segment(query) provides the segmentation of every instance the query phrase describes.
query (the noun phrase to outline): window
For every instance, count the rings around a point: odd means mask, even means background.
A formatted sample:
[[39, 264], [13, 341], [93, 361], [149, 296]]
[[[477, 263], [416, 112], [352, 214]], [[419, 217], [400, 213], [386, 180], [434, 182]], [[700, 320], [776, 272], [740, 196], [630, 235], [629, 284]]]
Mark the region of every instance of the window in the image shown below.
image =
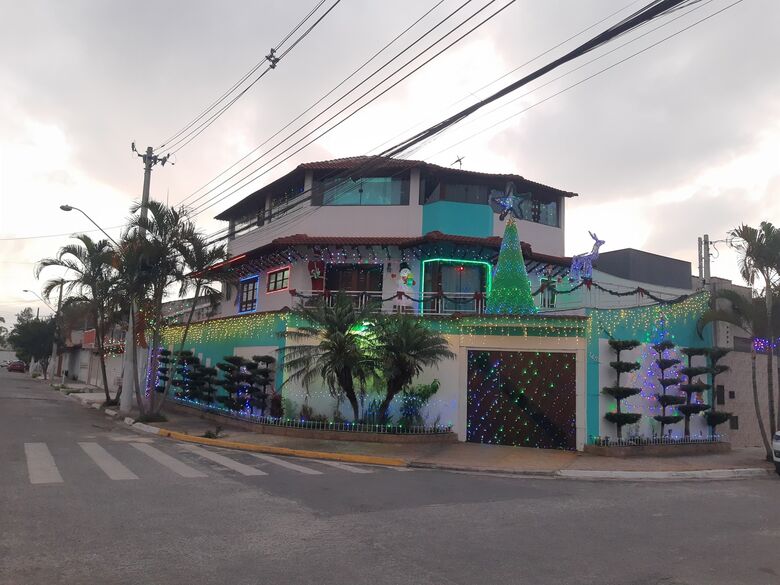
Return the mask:
[[245, 279], [240, 282], [238, 299], [239, 301], [239, 313], [254, 312], [257, 308], [257, 292], [259, 278], [256, 276]]
[[725, 389], [723, 385], [716, 385], [716, 401], [717, 405], [725, 405]]
[[367, 177], [349, 181], [334, 178], [326, 179], [321, 182], [323, 192], [322, 199], [322, 205], [333, 206], [339, 205], [350, 206], [367, 206], [404, 205], [408, 204], [409, 181], [401, 178], [387, 177]]
[[288, 267], [275, 270], [268, 273], [267, 292], [274, 292], [287, 289], [289, 284], [289, 280], [290, 268]]
[[729, 424], [730, 430], [738, 430], [739, 428], [739, 417], [735, 415], [729, 419]]
[[735, 399], [735, 391], [731, 390], [732, 391], [728, 391], [728, 398], [731, 399]]

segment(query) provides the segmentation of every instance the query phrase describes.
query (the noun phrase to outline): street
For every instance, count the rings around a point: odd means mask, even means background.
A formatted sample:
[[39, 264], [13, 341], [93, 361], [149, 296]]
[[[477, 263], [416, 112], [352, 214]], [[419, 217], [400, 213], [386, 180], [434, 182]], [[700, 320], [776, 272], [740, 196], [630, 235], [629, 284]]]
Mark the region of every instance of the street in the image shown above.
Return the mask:
[[351, 583], [399, 584], [548, 583], [607, 584], [767, 584], [780, 582], [780, 510], [777, 504], [780, 482], [775, 478], [713, 482], [596, 482], [555, 479], [530, 479], [376, 467], [285, 458], [185, 445], [158, 437], [146, 437], [21, 374], [2, 371], [0, 375], [0, 582], [4, 585], [51, 584], [258, 584]]

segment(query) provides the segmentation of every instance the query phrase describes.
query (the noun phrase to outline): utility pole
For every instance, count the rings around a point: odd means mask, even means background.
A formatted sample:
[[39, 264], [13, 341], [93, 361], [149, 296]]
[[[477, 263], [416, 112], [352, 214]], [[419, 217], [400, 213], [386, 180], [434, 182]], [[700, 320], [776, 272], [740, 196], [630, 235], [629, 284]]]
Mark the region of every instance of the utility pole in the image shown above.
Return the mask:
[[[129, 325], [125, 340], [125, 350], [123, 358], [122, 392], [120, 398], [120, 411], [125, 413], [131, 411], [135, 392], [134, 385], [134, 379], [138, 373], [134, 371], [132, 363], [132, 354], [139, 351], [133, 334], [134, 326], [133, 322], [138, 312], [138, 308], [134, 300], [129, 318]], [[140, 216], [144, 221], [147, 217], [150, 194], [151, 174], [153, 167], [159, 163], [162, 167], [169, 161], [170, 153], [160, 157], [154, 153], [153, 147], [149, 146], [144, 153], [138, 152], [134, 141], [130, 148], [144, 163], [144, 176], [140, 211]], [[141, 227], [141, 234], [145, 235], [145, 230]]]

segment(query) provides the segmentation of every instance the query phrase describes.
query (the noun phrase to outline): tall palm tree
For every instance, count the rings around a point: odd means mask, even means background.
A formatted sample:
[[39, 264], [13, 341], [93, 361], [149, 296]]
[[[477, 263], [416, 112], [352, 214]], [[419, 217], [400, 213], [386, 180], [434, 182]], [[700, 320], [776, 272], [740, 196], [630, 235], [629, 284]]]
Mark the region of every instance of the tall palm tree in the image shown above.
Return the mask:
[[359, 419], [359, 408], [356, 387], [364, 387], [373, 367], [370, 336], [366, 335], [364, 324], [372, 323], [374, 306], [356, 307], [349, 297], [340, 293], [331, 306], [325, 298], [319, 299], [309, 306], [300, 303], [292, 312], [292, 316], [301, 323], [280, 333], [285, 340], [298, 343], [281, 348], [284, 361], [284, 369], [292, 372], [285, 383], [292, 380], [299, 381], [306, 387], [318, 379], [323, 379], [332, 395], [337, 396], [342, 392], [352, 406], [354, 422]]
[[424, 368], [433, 366], [443, 359], [452, 359], [456, 356], [449, 348], [447, 340], [442, 336], [428, 328], [418, 319], [410, 315], [401, 315], [386, 316], [378, 321], [376, 328], [376, 350], [378, 367], [386, 383], [386, 392], [378, 413], [380, 420], [386, 420], [389, 407], [394, 397], [411, 384], [414, 378], [422, 372]]
[[[173, 208], [156, 201], [150, 201], [147, 207], [147, 214], [141, 214], [141, 204], [135, 204], [131, 209], [132, 216], [128, 224], [127, 236], [135, 241], [132, 248], [138, 257], [133, 260], [140, 272], [134, 286], [139, 302], [146, 305], [145, 322], [152, 335], [151, 343], [152, 355], [149, 366], [150, 372], [156, 372], [158, 367], [157, 356], [163, 325], [162, 306], [167, 289], [183, 278], [185, 269], [182, 252], [195, 230], [186, 210]], [[157, 416], [165, 400], [165, 393], [157, 395], [152, 388], [147, 388], [149, 406], [147, 415]]]
[[183, 276], [180, 285], [179, 297], [181, 297], [194, 289], [194, 294], [181, 339], [179, 351], [183, 351], [192, 321], [197, 302], [203, 297], [207, 297], [213, 307], [216, 307], [223, 293], [213, 286], [214, 280], [207, 276], [206, 270], [212, 266], [226, 259], [227, 253], [224, 245], [211, 246], [205, 236], [199, 232], [193, 232], [186, 240], [181, 250], [184, 264], [189, 272]]
[[112, 263], [115, 251], [109, 241], [104, 239], [95, 241], [85, 234], [75, 236], [79, 243], [61, 247], [56, 257], [43, 259], [36, 265], [35, 276], [39, 277], [42, 271], [48, 267], [64, 268], [72, 275], [48, 280], [42, 290], [44, 298], [49, 298], [55, 289], [62, 287], [67, 296], [66, 303], [70, 304], [77, 303], [85, 305], [95, 323], [96, 342], [100, 364], [102, 380], [107, 404], [115, 404], [117, 400], [111, 398], [108, 385], [105, 361], [105, 337], [111, 311], [111, 292], [115, 278], [115, 272]]
[[[769, 222], [761, 222], [759, 229], [743, 224], [728, 233], [732, 238], [731, 244], [740, 254], [739, 266], [742, 277], [752, 287], [759, 275], [763, 280], [765, 289], [766, 316], [768, 324], [773, 322], [773, 311], [774, 299], [773, 288], [778, 285], [777, 280], [780, 269], [780, 230]], [[775, 339], [773, 331], [769, 328], [768, 336], [769, 340], [769, 347], [767, 363], [767, 372], [770, 401], [770, 425], [773, 434], [780, 425], [780, 409], [775, 413], [774, 388], [774, 373], [773, 358]], [[778, 404], [780, 404], [780, 384], [778, 390]]]
[[[701, 337], [705, 325], [715, 322], [722, 322], [729, 323], [744, 330], [752, 337], [768, 335], [770, 330], [780, 330], [780, 325], [775, 322], [773, 328], [768, 327], [768, 322], [766, 318], [766, 309], [762, 301], [758, 299], [749, 299], [733, 291], [727, 290], [721, 290], [716, 293], [713, 300], [724, 299], [728, 301], [730, 306], [723, 309], [713, 308], [705, 312], [698, 321], [697, 328]], [[755, 344], [751, 344], [751, 360], [753, 401], [759, 429], [766, 452], [769, 461], [772, 457], [770, 440], [765, 427], [758, 394], [756, 367], [756, 351]], [[769, 403], [772, 404], [771, 387], [768, 393]], [[770, 422], [774, 422], [772, 418], [773, 413], [770, 409]]]

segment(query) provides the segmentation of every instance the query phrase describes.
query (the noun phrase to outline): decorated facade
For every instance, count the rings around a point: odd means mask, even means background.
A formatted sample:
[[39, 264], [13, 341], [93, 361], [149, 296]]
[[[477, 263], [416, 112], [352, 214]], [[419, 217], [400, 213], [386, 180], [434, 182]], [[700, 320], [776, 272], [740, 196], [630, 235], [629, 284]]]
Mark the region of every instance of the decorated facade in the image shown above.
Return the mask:
[[[682, 288], [647, 284], [599, 272], [597, 259], [603, 242], [595, 234], [592, 252], [569, 258], [562, 255], [565, 202], [574, 194], [512, 175], [499, 175], [449, 169], [415, 161], [360, 158], [304, 164], [217, 216], [231, 225], [230, 259], [210, 269], [209, 276], [224, 283], [227, 292], [219, 317], [192, 325], [186, 347], [203, 367], [212, 367], [225, 357], [276, 356], [273, 390], [285, 401], [285, 416], [344, 421], [350, 412], [323, 384], [303, 386], [285, 379], [282, 332], [298, 325], [288, 308], [344, 293], [360, 306], [370, 303], [384, 312], [412, 313], [445, 337], [456, 357], [418, 375], [420, 383], [438, 382], [438, 390], [427, 402], [421, 415], [429, 426], [451, 428], [463, 441], [577, 450], [586, 444], [618, 437], [617, 419], [625, 420], [619, 435], [657, 437], [668, 431], [655, 417], [676, 407], [661, 408], [657, 345], [665, 341], [681, 348], [705, 348], [709, 339], [696, 335], [695, 323], [708, 302], [707, 295]], [[620, 399], [621, 418], [610, 414], [618, 405], [603, 388], [616, 386], [610, 340], [637, 340], [620, 358], [633, 365], [623, 373], [618, 386], [639, 389]], [[689, 430], [692, 437], [707, 431], [702, 416], [693, 416]], [[362, 413], [371, 412], [372, 387], [362, 388]], [[165, 345], [174, 347], [180, 328], [167, 329]], [[710, 396], [704, 391], [691, 396], [693, 403], [706, 403]], [[397, 399], [390, 415], [401, 420], [403, 404]], [[672, 423], [672, 436], [683, 432]]]

